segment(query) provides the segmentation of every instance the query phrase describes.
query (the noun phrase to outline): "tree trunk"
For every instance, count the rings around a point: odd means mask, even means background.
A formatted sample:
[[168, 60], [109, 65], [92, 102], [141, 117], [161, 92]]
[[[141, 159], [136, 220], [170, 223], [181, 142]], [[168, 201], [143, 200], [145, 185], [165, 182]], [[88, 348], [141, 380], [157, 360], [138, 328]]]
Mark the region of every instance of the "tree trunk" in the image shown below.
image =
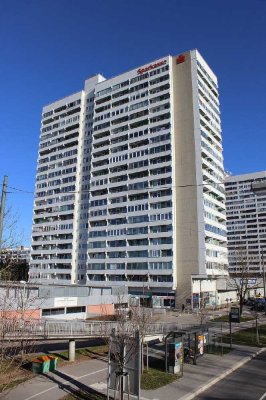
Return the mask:
[[244, 300], [242, 295], [240, 295], [240, 303], [239, 301], [240, 309], [240, 318], [242, 316], [243, 306], [243, 300]]

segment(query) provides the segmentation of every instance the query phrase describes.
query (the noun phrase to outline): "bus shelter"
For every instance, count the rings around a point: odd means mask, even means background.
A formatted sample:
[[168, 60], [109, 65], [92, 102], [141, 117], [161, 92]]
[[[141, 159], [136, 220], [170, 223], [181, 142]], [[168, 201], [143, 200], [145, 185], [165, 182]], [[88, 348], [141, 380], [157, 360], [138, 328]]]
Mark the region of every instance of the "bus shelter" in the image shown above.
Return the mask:
[[197, 358], [202, 355], [206, 352], [208, 352], [209, 340], [209, 336], [208, 327], [202, 326], [197, 327], [189, 328], [169, 333], [165, 339], [165, 348], [166, 370], [171, 373], [178, 373], [174, 370], [178, 370], [178, 368], [172, 369], [173, 360], [172, 362], [173, 356], [172, 355], [175, 350], [171, 350], [175, 345], [176, 341], [182, 343], [181, 347], [182, 349], [182, 355], [181, 357], [182, 363], [181, 367], [183, 372], [183, 362], [189, 363], [192, 362], [195, 366], [197, 363]]

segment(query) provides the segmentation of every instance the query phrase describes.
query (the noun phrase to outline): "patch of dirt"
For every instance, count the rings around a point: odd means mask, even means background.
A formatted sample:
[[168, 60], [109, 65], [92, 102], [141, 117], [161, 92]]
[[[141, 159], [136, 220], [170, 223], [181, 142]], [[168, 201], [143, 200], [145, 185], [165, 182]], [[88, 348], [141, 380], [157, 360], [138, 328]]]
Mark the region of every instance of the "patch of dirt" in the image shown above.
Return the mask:
[[16, 364], [11, 367], [5, 371], [1, 371], [0, 378], [0, 393], [1, 393], [6, 390], [10, 389], [27, 380], [33, 378], [35, 375], [31, 370], [27, 369], [20, 365]]

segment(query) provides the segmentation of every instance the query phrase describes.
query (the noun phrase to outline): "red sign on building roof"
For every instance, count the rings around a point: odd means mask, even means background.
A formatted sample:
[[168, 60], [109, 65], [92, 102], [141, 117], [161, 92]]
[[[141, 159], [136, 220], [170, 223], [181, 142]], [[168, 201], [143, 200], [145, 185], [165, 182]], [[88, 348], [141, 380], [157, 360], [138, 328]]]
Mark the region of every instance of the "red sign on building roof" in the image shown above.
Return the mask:
[[158, 62], [154, 64], [152, 64], [148, 66], [143, 68], [139, 68], [137, 71], [138, 74], [141, 74], [148, 71], [163, 65], [166, 64], [166, 60], [165, 60]]
[[185, 60], [185, 56], [182, 54], [178, 56], [176, 60], [176, 63], [179, 64], [184, 62]]

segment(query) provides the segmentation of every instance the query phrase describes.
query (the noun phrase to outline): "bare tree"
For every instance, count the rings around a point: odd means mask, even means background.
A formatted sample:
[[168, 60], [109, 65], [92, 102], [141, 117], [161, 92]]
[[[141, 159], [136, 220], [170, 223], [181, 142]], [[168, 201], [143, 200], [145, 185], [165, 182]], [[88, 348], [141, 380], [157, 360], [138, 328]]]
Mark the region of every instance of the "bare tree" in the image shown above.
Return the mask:
[[[244, 249], [237, 249], [233, 257], [235, 265], [236, 265], [236, 269], [235, 273], [230, 273], [228, 281], [228, 289], [235, 290], [237, 293], [239, 301], [240, 315], [242, 315], [243, 307], [245, 298], [250, 288], [250, 279], [252, 278], [252, 274], [249, 269], [249, 265], [247, 251]], [[251, 286], [253, 289], [259, 286], [257, 283]]]
[[[0, 392], [4, 391], [8, 386], [10, 382], [14, 380], [17, 373], [24, 361], [24, 352], [26, 349], [30, 350], [33, 345], [31, 334], [34, 322], [33, 319], [36, 309], [41, 308], [37, 304], [42, 300], [38, 298], [38, 290], [34, 291], [33, 286], [26, 283], [27, 277], [27, 269], [25, 263], [21, 262], [18, 258], [14, 258], [13, 250], [17, 248], [22, 242], [22, 234], [18, 233], [18, 225], [19, 219], [18, 215], [10, 207], [4, 211], [3, 220], [3, 234], [0, 240]], [[17, 280], [22, 282], [15, 282]]]
[[36, 312], [40, 307], [43, 300], [38, 297], [38, 288], [24, 283], [17, 283], [8, 281], [0, 283], [0, 392], [6, 389], [17, 370], [21, 367], [25, 360], [24, 356], [25, 350], [32, 352], [35, 345], [34, 336], [34, 328], [36, 317]]
[[3, 218], [3, 231], [2, 238], [0, 238], [0, 251], [4, 249], [17, 247], [21, 244], [23, 239], [23, 235], [22, 232], [20, 232], [18, 227], [19, 223], [19, 214], [12, 209], [12, 207], [8, 207], [5, 211], [4, 209]]
[[3, 249], [0, 253], [0, 280], [3, 281], [28, 281], [29, 261], [20, 257], [20, 248], [15, 250], [11, 249]]
[[202, 325], [206, 323], [208, 318], [210, 314], [211, 309], [210, 308], [206, 303], [206, 299], [203, 298], [201, 294], [200, 293], [199, 304], [198, 311], [198, 315], [200, 322], [201, 326]]
[[[135, 330], [139, 331], [140, 340], [141, 344], [141, 372], [143, 372], [144, 368], [144, 348], [145, 338], [150, 330], [150, 326], [152, 321], [152, 310], [149, 308], [134, 306], [135, 307], [131, 307], [131, 322], [135, 328]], [[148, 343], [147, 345], [147, 370], [148, 368]]]
[[13, 255], [16, 248], [18, 250], [22, 243], [23, 236], [21, 232], [20, 233], [18, 227], [19, 221], [19, 217], [18, 213], [13, 211], [14, 210], [10, 207], [4, 210], [3, 219], [3, 233], [0, 239], [0, 280], [27, 280], [28, 278], [27, 271], [28, 273], [28, 266], [26, 260], [21, 260], [18, 258], [14, 259]]
[[[120, 400], [123, 400], [124, 386], [124, 378], [129, 375], [128, 367], [139, 350], [138, 342], [139, 343], [137, 327], [129, 320], [128, 301], [127, 295], [118, 292], [116, 295], [115, 312], [115, 323], [111, 332], [104, 331], [104, 336], [109, 346], [109, 360], [115, 370], [115, 391], [117, 387], [117, 382], [119, 383], [120, 393]], [[109, 329], [106, 324], [104, 330]]]

